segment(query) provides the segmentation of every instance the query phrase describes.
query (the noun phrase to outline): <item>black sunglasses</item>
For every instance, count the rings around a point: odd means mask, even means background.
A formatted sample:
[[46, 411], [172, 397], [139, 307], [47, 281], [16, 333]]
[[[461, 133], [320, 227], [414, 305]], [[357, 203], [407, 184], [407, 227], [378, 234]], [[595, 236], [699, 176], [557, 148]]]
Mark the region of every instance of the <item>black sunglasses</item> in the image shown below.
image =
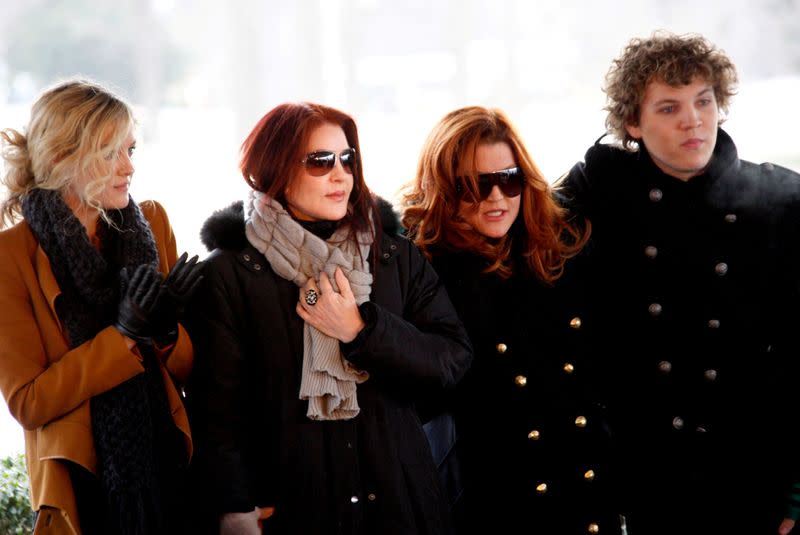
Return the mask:
[[[307, 154], [301, 161], [310, 175], [320, 177], [329, 173], [335, 166], [337, 155], [334, 151], [326, 150], [321, 150]], [[338, 157], [345, 172], [352, 175], [354, 173], [356, 152], [354, 148], [348, 148], [338, 154]]]
[[[498, 186], [503, 195], [507, 197], [515, 197], [521, 194], [524, 181], [524, 176], [519, 166], [489, 173], [477, 174], [479, 200], [483, 201], [487, 199], [495, 185]], [[469, 179], [462, 177], [458, 177], [456, 184], [456, 192], [459, 197], [463, 197], [468, 193], [468, 189], [466, 185]]]

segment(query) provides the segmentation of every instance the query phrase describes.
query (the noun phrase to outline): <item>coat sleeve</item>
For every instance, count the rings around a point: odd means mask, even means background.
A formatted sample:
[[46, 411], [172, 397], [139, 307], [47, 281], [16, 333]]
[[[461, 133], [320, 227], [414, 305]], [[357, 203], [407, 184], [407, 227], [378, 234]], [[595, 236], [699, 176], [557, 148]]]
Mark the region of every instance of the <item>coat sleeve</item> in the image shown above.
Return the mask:
[[187, 397], [193, 434], [196, 446], [197, 471], [203, 488], [199, 490], [202, 500], [209, 500], [209, 506], [219, 513], [252, 511], [256, 504], [249, 487], [248, 465], [244, 453], [247, 449], [249, 428], [254, 423], [247, 418], [249, 393], [243, 386], [243, 380], [248, 374], [246, 352], [240, 341], [245, 339], [240, 331], [241, 316], [231, 305], [239, 299], [232, 288], [234, 276], [227, 276], [219, 257], [205, 262], [203, 280], [193, 298], [187, 318], [187, 326], [196, 350], [195, 366], [187, 385]]
[[367, 316], [365, 335], [354, 344], [344, 344], [343, 351], [347, 359], [375, 376], [382, 376], [425, 387], [453, 387], [463, 376], [472, 360], [472, 349], [464, 327], [457, 315], [444, 287], [433, 268], [417, 249], [406, 240], [400, 240], [400, 252], [397, 256], [400, 290], [404, 298], [402, 317], [376, 303], [369, 302], [362, 305], [362, 310]]
[[[106, 327], [94, 337], [70, 351], [57, 323], [39, 290], [38, 282], [30, 264], [17, 257], [0, 262], [0, 370], [0, 388], [12, 414], [25, 429], [31, 430], [42, 426], [65, 415], [95, 395], [107, 391], [143, 371], [139, 357], [128, 349], [122, 335], [113, 327]], [[62, 346], [64, 351], [55, 359], [52, 355], [61, 351]], [[36, 308], [33, 304], [34, 298], [40, 300]]]
[[589, 178], [587, 166], [584, 162], [579, 162], [574, 165], [570, 171], [559, 179], [555, 185], [555, 193], [558, 200], [561, 205], [568, 209], [570, 213], [576, 216], [587, 217], [591, 217], [591, 204], [589, 200], [591, 197], [591, 182]]

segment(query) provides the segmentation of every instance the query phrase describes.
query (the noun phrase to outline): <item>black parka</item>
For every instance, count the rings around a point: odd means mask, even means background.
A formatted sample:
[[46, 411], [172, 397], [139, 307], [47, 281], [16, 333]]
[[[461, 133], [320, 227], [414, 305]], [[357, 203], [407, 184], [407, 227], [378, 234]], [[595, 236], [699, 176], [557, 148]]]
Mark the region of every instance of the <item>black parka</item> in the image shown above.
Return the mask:
[[359, 308], [368, 326], [353, 343], [342, 345], [343, 355], [352, 363], [370, 373], [369, 379], [357, 388], [360, 415], [348, 421], [313, 421], [306, 417], [307, 402], [298, 399], [303, 351], [303, 323], [295, 311], [299, 293], [296, 285], [275, 275], [265, 257], [245, 241], [241, 203], [214, 215], [204, 228], [204, 241], [214, 251], [206, 262], [203, 283], [192, 306], [190, 328], [196, 354], [195, 369], [188, 389], [191, 423], [196, 435], [196, 476], [205, 508], [216, 513], [252, 510], [254, 506], [275, 506], [274, 516], [265, 523], [265, 533], [342, 534], [437, 534], [450, 532], [450, 521], [429, 448], [413, 405], [416, 397], [427, 390], [445, 388], [458, 382], [471, 361], [470, 343], [434, 270], [411, 243], [397, 234], [391, 207], [382, 203], [384, 229], [372, 271], [374, 278], [370, 300]]
[[714, 153], [706, 172], [685, 182], [662, 173], [643, 147], [636, 153], [597, 143], [561, 184], [573, 211], [590, 219], [594, 227], [586, 279], [592, 283], [594, 315], [601, 319], [597, 351], [610, 359], [611, 423], [621, 447], [617, 450], [624, 475], [630, 535], [665, 533], [774, 533], [786, 511], [786, 498], [798, 475], [798, 429], [800, 422], [797, 388], [800, 379], [797, 329], [800, 324], [800, 233], [800, 175], [771, 164], [756, 165], [739, 159], [731, 138], [720, 129]]

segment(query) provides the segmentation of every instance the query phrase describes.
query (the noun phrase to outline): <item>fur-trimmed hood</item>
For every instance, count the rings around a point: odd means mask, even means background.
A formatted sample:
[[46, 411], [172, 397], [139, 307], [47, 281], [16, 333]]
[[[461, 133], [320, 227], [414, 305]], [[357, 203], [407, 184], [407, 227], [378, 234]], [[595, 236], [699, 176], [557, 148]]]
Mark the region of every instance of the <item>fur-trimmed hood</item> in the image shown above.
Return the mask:
[[[204, 223], [200, 232], [201, 241], [210, 252], [216, 249], [240, 250], [247, 246], [248, 242], [246, 237], [243, 205], [243, 201], [236, 201], [230, 205], [213, 213]], [[390, 203], [383, 198], [375, 196], [374, 202], [380, 221], [383, 233], [389, 235], [397, 235], [401, 229], [398, 215]]]

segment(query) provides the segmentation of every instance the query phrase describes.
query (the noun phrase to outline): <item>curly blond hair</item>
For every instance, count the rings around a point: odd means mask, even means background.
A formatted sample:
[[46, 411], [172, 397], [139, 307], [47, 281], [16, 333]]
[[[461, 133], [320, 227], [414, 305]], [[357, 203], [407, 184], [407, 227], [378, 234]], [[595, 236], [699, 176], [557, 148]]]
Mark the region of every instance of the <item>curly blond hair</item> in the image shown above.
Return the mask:
[[709, 82], [713, 88], [718, 106], [723, 113], [727, 113], [730, 98], [735, 94], [738, 78], [735, 66], [726, 54], [703, 37], [697, 34], [678, 35], [664, 31], [657, 31], [647, 38], [635, 38], [630, 40], [619, 57], [614, 60], [606, 76], [605, 92], [607, 97], [606, 110], [608, 114], [606, 120], [607, 131], [619, 139], [625, 148], [632, 150], [637, 146], [636, 140], [628, 134], [624, 125], [638, 125], [641, 107], [648, 84], [652, 81], [657, 80], [675, 87], [692, 83], [695, 78], [701, 78]]

